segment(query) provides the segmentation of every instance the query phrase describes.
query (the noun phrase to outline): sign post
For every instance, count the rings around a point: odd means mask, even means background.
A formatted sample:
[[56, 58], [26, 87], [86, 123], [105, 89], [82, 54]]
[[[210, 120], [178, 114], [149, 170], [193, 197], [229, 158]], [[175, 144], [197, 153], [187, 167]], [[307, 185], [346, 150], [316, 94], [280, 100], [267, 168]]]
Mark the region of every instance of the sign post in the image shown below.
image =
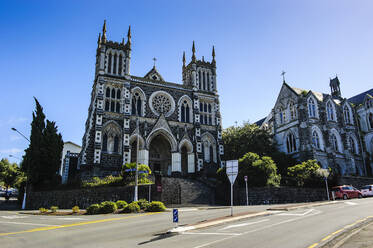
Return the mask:
[[226, 161], [226, 173], [230, 181], [231, 185], [231, 216], [233, 216], [233, 186], [237, 176], [238, 172], [238, 160], [228, 160], [230, 161]]
[[178, 209], [173, 209], [173, 223], [177, 224], [176, 225], [177, 227], [178, 221]]
[[246, 204], [248, 207], [248, 184], [247, 186], [248, 177], [245, 175], [244, 177], [246, 189]]
[[325, 169], [321, 168], [319, 169], [318, 169], [317, 173], [324, 178], [326, 186], [326, 190], [327, 196], [328, 201], [330, 201], [330, 199], [328, 187], [327, 179], [330, 173], [328, 169]]

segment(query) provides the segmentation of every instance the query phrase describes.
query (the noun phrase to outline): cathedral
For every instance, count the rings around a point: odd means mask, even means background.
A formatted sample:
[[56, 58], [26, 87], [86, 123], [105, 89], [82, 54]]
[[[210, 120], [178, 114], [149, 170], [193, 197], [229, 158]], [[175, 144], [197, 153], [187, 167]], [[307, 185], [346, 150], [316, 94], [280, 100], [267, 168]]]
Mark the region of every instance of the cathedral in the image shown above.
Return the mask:
[[299, 161], [304, 161], [310, 159], [315, 159], [324, 169], [329, 167], [336, 173], [340, 175], [366, 175], [372, 173], [373, 165], [372, 161], [373, 151], [373, 101], [371, 96], [373, 89], [348, 99], [341, 96], [340, 83], [338, 77], [330, 79], [330, 84], [331, 94], [317, 92], [312, 90], [299, 89], [291, 86], [283, 80], [281, 89], [271, 113], [265, 118], [257, 123], [262, 128], [267, 129], [272, 133], [280, 151], [291, 155]]
[[90, 105], [88, 111], [88, 117], [85, 124], [85, 131], [82, 141], [82, 150], [79, 156], [79, 166], [80, 174], [83, 179], [88, 179], [95, 176], [102, 177], [110, 175], [118, 175], [123, 164], [137, 161], [150, 167], [155, 176], [171, 176], [182, 177], [207, 175], [216, 171], [221, 165], [220, 157], [224, 151], [222, 140], [222, 130], [219, 97], [217, 91], [215, 50], [212, 46], [212, 62], [197, 59], [195, 45], [193, 41], [191, 61], [187, 63], [184, 51], [182, 62], [182, 84], [167, 82], [154, 65], [144, 76], [135, 76], [130, 74], [131, 53], [132, 49], [131, 34], [131, 28], [129, 27], [126, 41], [117, 42], [111, 41], [107, 38], [106, 22], [104, 22], [102, 33], [99, 34], [96, 53], [95, 76], [92, 88]]

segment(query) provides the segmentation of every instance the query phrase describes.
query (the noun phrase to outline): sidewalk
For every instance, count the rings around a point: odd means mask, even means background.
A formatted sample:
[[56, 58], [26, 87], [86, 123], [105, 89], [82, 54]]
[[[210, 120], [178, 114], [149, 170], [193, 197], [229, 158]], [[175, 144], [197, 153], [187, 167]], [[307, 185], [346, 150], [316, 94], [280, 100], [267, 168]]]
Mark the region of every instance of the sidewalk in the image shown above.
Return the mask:
[[336, 246], [339, 248], [364, 248], [373, 247], [373, 222], [372, 222], [366, 226], [362, 227], [358, 232], [347, 239], [347, 241], [340, 246]]

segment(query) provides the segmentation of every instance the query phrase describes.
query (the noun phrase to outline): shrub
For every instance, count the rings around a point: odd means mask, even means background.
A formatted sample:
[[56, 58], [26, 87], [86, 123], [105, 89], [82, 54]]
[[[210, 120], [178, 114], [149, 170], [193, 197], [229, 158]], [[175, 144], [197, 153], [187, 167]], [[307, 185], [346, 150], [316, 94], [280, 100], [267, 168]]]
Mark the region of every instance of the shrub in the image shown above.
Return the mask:
[[92, 215], [97, 214], [99, 213], [101, 208], [99, 204], [91, 204], [87, 209], [87, 214]]
[[39, 208], [39, 212], [43, 214], [48, 212], [48, 209], [44, 208]]
[[[132, 162], [134, 163], [127, 163], [122, 166], [121, 175], [124, 179], [126, 183], [130, 185], [134, 184], [136, 172], [134, 171], [127, 171], [125, 170], [131, 169], [135, 169], [136, 167], [136, 163]], [[144, 164], [138, 164], [138, 171], [144, 172], [138, 174], [138, 183], [141, 184], [150, 184], [154, 183], [147, 177], [152, 173], [149, 166]]]
[[152, 212], [161, 212], [165, 210], [166, 208], [164, 204], [162, 202], [158, 201], [154, 201], [150, 203], [148, 208], [147, 211]]
[[79, 206], [74, 206], [72, 209], [72, 213], [79, 213], [80, 211]]
[[297, 186], [301, 187], [306, 186], [316, 186], [322, 182], [321, 179], [317, 173], [318, 169], [320, 169], [320, 166], [318, 165], [316, 160], [309, 160], [288, 168], [288, 176], [292, 177], [295, 181]]
[[127, 205], [129, 204], [127, 202], [122, 200], [118, 200], [116, 203], [118, 209], [122, 209]]
[[51, 206], [50, 208], [52, 213], [56, 213], [59, 208], [57, 207], [59, 206]]
[[249, 186], [279, 186], [281, 178], [281, 175], [277, 174], [277, 169], [276, 165], [273, 160], [269, 157], [265, 156], [261, 157], [257, 154], [248, 152], [239, 160], [239, 168], [238, 179], [240, 183], [244, 182], [243, 178], [246, 174], [248, 177], [248, 182]]
[[139, 204], [140, 209], [146, 211], [150, 204], [146, 199], [139, 199], [141, 200], [137, 201], [138, 206]]
[[140, 211], [140, 207], [137, 202], [133, 202], [124, 207], [123, 212], [126, 213], [136, 213]]
[[82, 184], [83, 187], [88, 188], [96, 187], [109, 186], [120, 186], [124, 185], [123, 179], [121, 176], [115, 177], [110, 175], [104, 178], [94, 177], [89, 181], [84, 181]]
[[105, 201], [100, 204], [100, 213], [104, 213], [104, 214], [108, 213], [112, 213], [116, 211], [117, 210], [117, 206], [115, 202], [109, 201]]

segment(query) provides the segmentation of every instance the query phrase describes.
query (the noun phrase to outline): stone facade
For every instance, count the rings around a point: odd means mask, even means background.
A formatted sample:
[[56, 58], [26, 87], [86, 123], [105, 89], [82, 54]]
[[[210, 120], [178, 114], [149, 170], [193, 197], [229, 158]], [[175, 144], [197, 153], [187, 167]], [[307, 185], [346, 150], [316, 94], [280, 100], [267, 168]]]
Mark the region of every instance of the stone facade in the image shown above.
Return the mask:
[[186, 64], [185, 51], [183, 57], [182, 73], [183, 84], [166, 82], [155, 66], [143, 77], [130, 75], [130, 66], [132, 46], [130, 27], [127, 36], [127, 42], [118, 43], [108, 40], [106, 36], [106, 23], [104, 23], [103, 33], [99, 35], [96, 59], [96, 69], [84, 135], [82, 142], [82, 151], [79, 158], [79, 166], [81, 177], [85, 179], [95, 176], [103, 177], [109, 175], [117, 175], [124, 163], [135, 162], [137, 158], [140, 163], [149, 165], [156, 175], [162, 176], [167, 175], [187, 176], [216, 171], [221, 163], [220, 156], [224, 151], [221, 136], [221, 121], [219, 97], [217, 93], [215, 51], [213, 47], [211, 62], [196, 59], [194, 42], [193, 42], [191, 63]]
[[367, 174], [362, 154], [363, 148], [360, 141], [361, 139], [354, 106], [349, 100], [341, 97], [339, 78], [330, 79], [331, 94], [320, 93], [310, 90], [304, 90], [290, 86], [284, 81], [275, 105], [270, 114], [260, 126], [269, 129], [274, 136], [280, 151], [290, 154], [295, 158], [300, 161], [311, 159], [316, 159], [320, 164], [324, 168], [330, 167], [340, 175], [350, 175], [352, 174], [363, 175]]
[[357, 116], [359, 121], [359, 126], [361, 134], [363, 148], [364, 151], [363, 155], [366, 161], [368, 173], [373, 175], [373, 115], [373, 89], [362, 93], [350, 98], [349, 101], [354, 104]]

